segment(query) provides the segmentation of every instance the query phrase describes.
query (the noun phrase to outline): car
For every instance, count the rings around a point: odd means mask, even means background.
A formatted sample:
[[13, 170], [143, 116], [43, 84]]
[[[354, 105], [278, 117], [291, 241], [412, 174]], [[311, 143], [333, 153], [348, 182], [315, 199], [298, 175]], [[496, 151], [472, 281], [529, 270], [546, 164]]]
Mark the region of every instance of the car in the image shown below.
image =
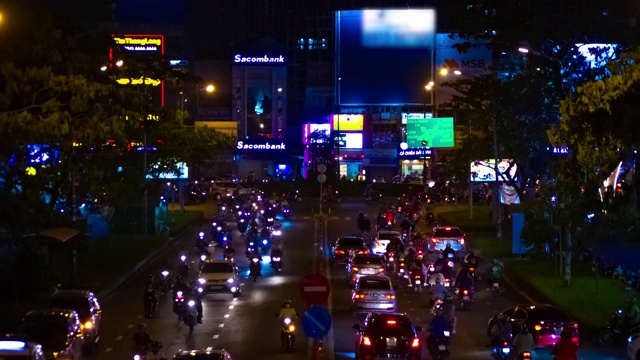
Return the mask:
[[353, 252], [354, 255], [359, 254], [367, 254], [368, 250], [362, 237], [354, 236], [346, 236], [338, 238], [336, 242], [332, 246], [332, 259], [334, 263], [346, 263], [350, 257], [350, 252]]
[[200, 350], [180, 350], [174, 355], [173, 359], [176, 360], [232, 360], [231, 355], [227, 351], [223, 349], [215, 350], [211, 348], [207, 348]]
[[210, 194], [212, 196], [217, 200], [219, 200], [225, 197], [231, 198], [236, 190], [240, 191], [241, 186], [235, 182], [229, 181], [211, 181]]
[[28, 312], [22, 320], [20, 325], [16, 333], [16, 337], [42, 345], [42, 349], [47, 359], [64, 359], [81, 360], [84, 342], [80, 318], [76, 311], [68, 309], [39, 309]]
[[420, 326], [414, 326], [408, 316], [403, 313], [386, 313], [374, 312], [368, 314], [365, 319], [363, 326], [356, 324], [352, 327], [357, 331], [355, 350], [357, 360], [358, 359], [397, 358], [416, 360], [421, 359], [422, 347], [422, 342], [418, 334], [422, 330]]
[[386, 268], [383, 261], [382, 257], [376, 255], [364, 254], [360, 254], [354, 256], [348, 263], [346, 267], [347, 273], [346, 278], [347, 284], [354, 285], [357, 279], [362, 276], [369, 275], [385, 275]]
[[441, 251], [446, 248], [447, 244], [451, 244], [451, 248], [455, 251], [458, 256], [463, 257], [465, 254], [465, 237], [461, 230], [457, 227], [453, 226], [437, 226], [432, 229], [431, 241], [434, 249]]
[[59, 290], [52, 294], [45, 302], [48, 308], [55, 308], [70, 309], [76, 311], [80, 319], [82, 331], [84, 339], [85, 353], [91, 354], [97, 349], [100, 338], [100, 330], [102, 310], [96, 296], [91, 291], [75, 289], [70, 290]]
[[[534, 341], [536, 347], [549, 347], [554, 345], [559, 338], [561, 333], [564, 329], [568, 329], [572, 331], [572, 341], [579, 346], [579, 338], [578, 323], [574, 321], [567, 315], [555, 306], [547, 304], [522, 304], [502, 311], [500, 314], [508, 316], [512, 322], [515, 334], [517, 333], [522, 324], [526, 324], [533, 337]], [[490, 319], [487, 330], [489, 331], [497, 319], [498, 313]]]
[[21, 339], [3, 338], [0, 342], [0, 359], [7, 360], [44, 360], [46, 359], [41, 345], [25, 341]]
[[362, 310], [387, 311], [395, 312], [396, 308], [396, 289], [388, 276], [367, 275], [358, 278], [352, 291], [352, 309], [357, 311]]
[[631, 333], [627, 340], [627, 353], [630, 360], [636, 360], [640, 359], [640, 332], [638, 328], [634, 328]]
[[381, 255], [386, 253], [386, 246], [390, 243], [392, 239], [401, 239], [401, 234], [396, 231], [386, 230], [382, 230], [377, 232], [376, 238], [374, 240], [372, 246], [372, 253], [377, 255]]
[[237, 267], [232, 259], [209, 259], [204, 262], [200, 271], [198, 281], [203, 290], [203, 294], [218, 293], [230, 293], [235, 297], [239, 295], [240, 291], [240, 278]]

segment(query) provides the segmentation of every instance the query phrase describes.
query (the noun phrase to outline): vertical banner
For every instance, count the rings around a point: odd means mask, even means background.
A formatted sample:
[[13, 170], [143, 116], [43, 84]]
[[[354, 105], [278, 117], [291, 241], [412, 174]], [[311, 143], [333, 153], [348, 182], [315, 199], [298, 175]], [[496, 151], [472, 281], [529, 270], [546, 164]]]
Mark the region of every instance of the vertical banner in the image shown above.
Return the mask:
[[529, 251], [531, 248], [522, 243], [521, 237], [525, 222], [525, 217], [524, 213], [514, 213], [511, 215], [512, 223], [512, 253], [515, 255], [521, 255]]

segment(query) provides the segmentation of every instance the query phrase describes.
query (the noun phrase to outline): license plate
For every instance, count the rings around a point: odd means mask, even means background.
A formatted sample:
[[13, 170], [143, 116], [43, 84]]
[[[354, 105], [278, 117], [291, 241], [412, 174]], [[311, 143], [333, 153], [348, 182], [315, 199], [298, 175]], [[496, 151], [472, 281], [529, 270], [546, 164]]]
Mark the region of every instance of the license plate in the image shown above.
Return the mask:
[[493, 287], [495, 288], [499, 288], [499, 283], [493, 283]]
[[214, 290], [218, 290], [223, 288], [223, 286], [221, 285], [212, 285], [207, 287], [209, 288], [207, 289]]
[[463, 296], [463, 300], [470, 300], [470, 297], [468, 295], [464, 295], [466, 296]]
[[362, 272], [364, 274], [373, 274], [375, 273], [375, 269], [363, 269]]
[[389, 338], [386, 338], [386, 346], [389, 347], [396, 347], [397, 345], [397, 338], [393, 337]]
[[415, 283], [416, 284], [418, 285], [422, 283], [421, 282], [420, 280], [416, 280]]
[[438, 348], [440, 351], [444, 351], [446, 350], [446, 346], [444, 344], [440, 344], [438, 347]]

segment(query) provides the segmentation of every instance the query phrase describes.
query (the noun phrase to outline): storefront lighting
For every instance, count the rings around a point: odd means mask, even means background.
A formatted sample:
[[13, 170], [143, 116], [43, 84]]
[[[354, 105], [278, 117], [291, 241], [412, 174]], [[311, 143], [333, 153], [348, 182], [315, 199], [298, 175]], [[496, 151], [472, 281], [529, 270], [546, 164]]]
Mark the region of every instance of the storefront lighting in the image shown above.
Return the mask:
[[409, 162], [411, 161], [407, 160], [402, 161], [406, 164], [411, 163]]

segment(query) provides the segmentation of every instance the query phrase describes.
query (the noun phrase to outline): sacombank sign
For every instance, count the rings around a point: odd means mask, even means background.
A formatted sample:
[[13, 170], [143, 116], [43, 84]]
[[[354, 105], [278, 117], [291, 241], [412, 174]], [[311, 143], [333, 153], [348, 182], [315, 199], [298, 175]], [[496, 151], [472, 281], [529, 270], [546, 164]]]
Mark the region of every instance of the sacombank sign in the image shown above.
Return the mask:
[[236, 148], [238, 150], [286, 150], [286, 145], [284, 142], [276, 143], [272, 143], [268, 142], [264, 143], [248, 143], [244, 141], [238, 141]]
[[240, 54], [236, 54], [234, 57], [234, 63], [236, 64], [257, 65], [261, 65], [265, 64], [270, 65], [285, 65], [285, 59], [283, 55], [270, 56], [266, 55], [260, 56], [244, 56]]

